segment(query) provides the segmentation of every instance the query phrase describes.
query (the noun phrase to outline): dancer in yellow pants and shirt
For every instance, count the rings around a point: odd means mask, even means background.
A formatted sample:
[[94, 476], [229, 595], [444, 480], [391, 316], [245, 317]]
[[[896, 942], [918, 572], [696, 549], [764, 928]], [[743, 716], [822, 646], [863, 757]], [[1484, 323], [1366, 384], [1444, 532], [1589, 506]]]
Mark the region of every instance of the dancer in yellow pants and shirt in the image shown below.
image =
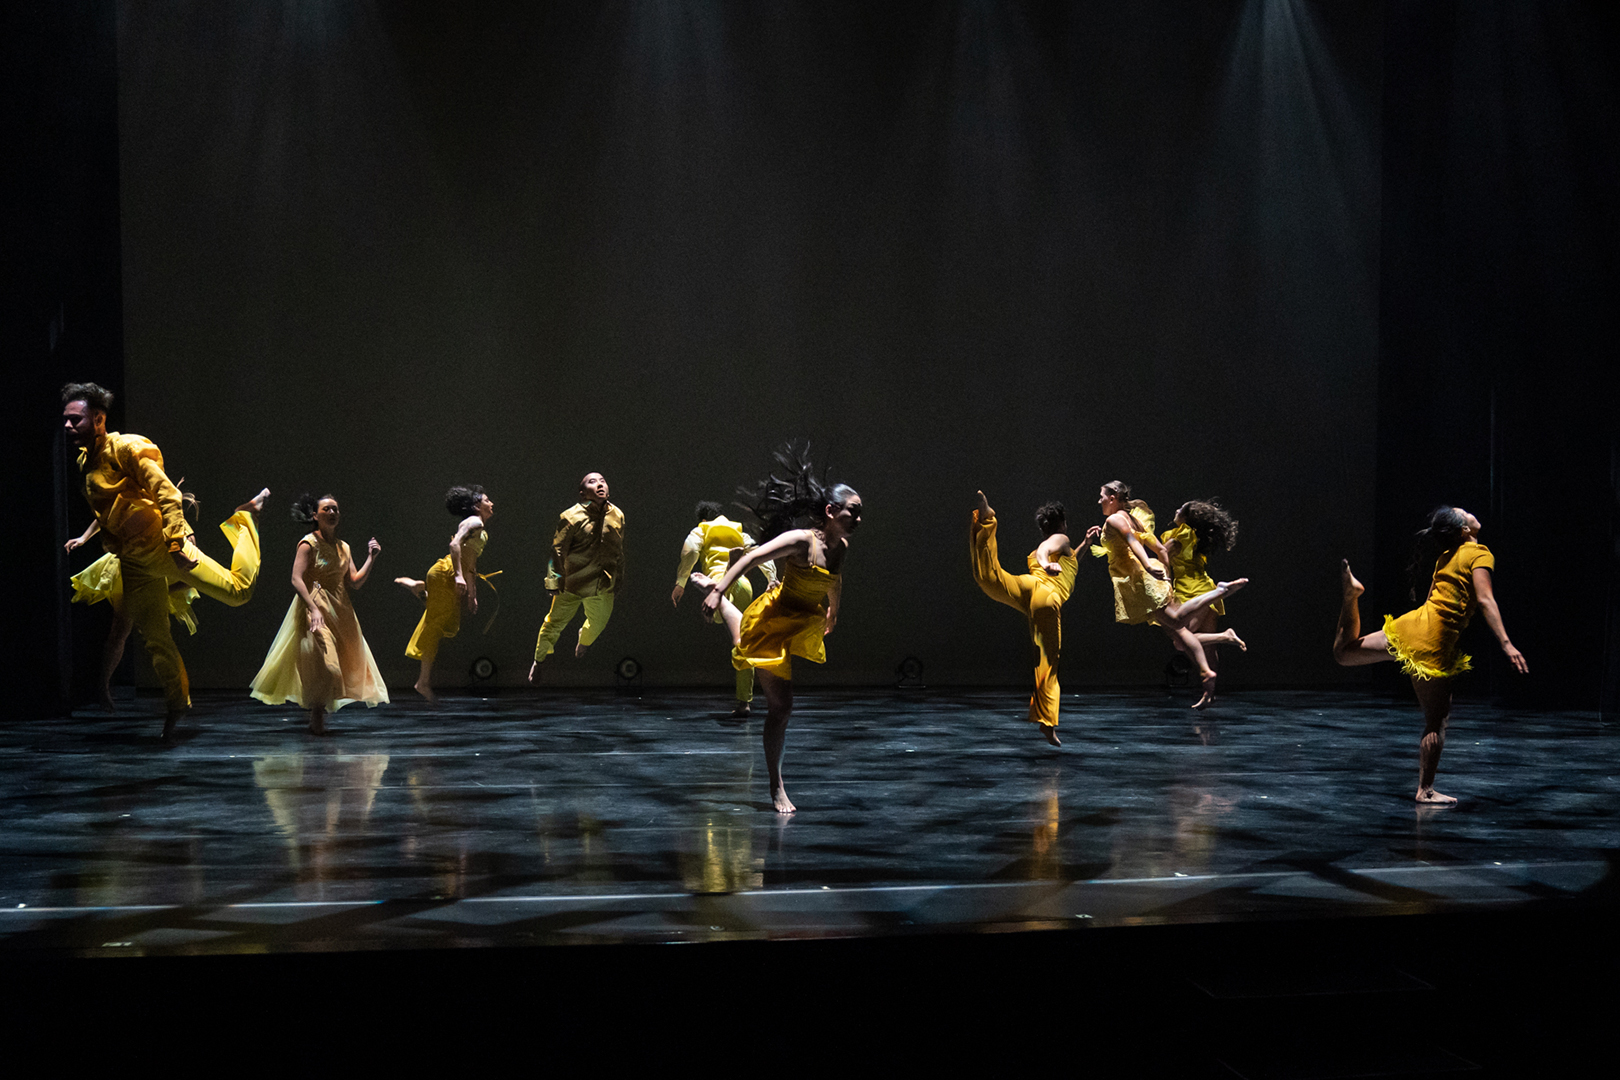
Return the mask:
[[620, 509], [609, 501], [609, 486], [601, 473], [592, 471], [581, 480], [580, 502], [561, 514], [552, 547], [551, 558], [557, 589], [538, 637], [529, 679], [534, 682], [541, 662], [554, 651], [558, 638], [582, 606], [586, 618], [580, 629], [574, 656], [581, 657], [606, 627], [612, 612], [615, 592], [624, 582], [624, 540], [625, 516]]
[[[756, 543], [743, 529], [742, 525], [723, 516], [720, 504], [703, 500], [696, 508], [699, 524], [690, 531], [683, 545], [674, 588], [671, 596], [672, 604], [678, 606], [688, 581], [707, 592], [728, 570], [732, 561], [752, 549]], [[751, 604], [754, 593], [749, 579], [745, 575], [737, 578], [710, 620], [727, 626], [735, 647], [739, 639], [742, 614]], [[754, 684], [754, 673], [751, 665], [735, 670], [735, 690], [737, 703], [733, 716], [750, 715]], [[759, 564], [768, 588], [776, 583], [776, 574], [774, 562]]]
[[270, 492], [266, 489], [236, 510], [221, 526], [234, 551], [229, 569], [198, 550], [183, 512], [180, 493], [164, 472], [162, 454], [148, 438], [105, 430], [112, 394], [94, 383], [71, 383], [62, 388], [63, 418], [69, 440], [79, 448], [78, 463], [87, 500], [97, 519], [107, 552], [119, 556], [124, 612], [142, 636], [154, 668], [164, 686], [166, 700], [165, 739], [172, 735], [176, 722], [190, 707], [188, 676], [169, 629], [171, 584], [181, 583], [229, 606], [239, 606], [251, 599], [259, 572], [260, 546], [256, 518]]

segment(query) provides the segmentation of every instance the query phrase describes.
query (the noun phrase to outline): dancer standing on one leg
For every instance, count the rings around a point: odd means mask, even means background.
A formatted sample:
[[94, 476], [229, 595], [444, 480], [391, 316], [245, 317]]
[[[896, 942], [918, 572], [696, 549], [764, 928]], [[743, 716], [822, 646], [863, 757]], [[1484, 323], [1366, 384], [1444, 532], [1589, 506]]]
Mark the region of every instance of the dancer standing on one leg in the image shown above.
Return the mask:
[[547, 588], [555, 593], [539, 634], [528, 681], [535, 682], [542, 662], [552, 653], [561, 634], [582, 606], [585, 613], [573, 655], [581, 658], [606, 627], [613, 611], [615, 591], [625, 583], [624, 539], [625, 514], [609, 500], [609, 486], [601, 472], [589, 472], [581, 480], [578, 504], [561, 513], [551, 552], [552, 577], [548, 577]]
[[[678, 607], [688, 582], [701, 591], [700, 602], [733, 562], [755, 546], [753, 538], [743, 531], [742, 525], [723, 516], [720, 503], [703, 500], [695, 510], [700, 523], [690, 531], [683, 545], [674, 588], [671, 595], [672, 604]], [[753, 592], [749, 577], [740, 576], [720, 603], [718, 612], [709, 620], [726, 625], [734, 647], [738, 642], [742, 613], [752, 602]], [[731, 715], [739, 717], [750, 715], [754, 681], [753, 667], [745, 666], [735, 670], [736, 704]], [[769, 588], [776, 580], [774, 563], [766, 562], [760, 565]], [[702, 569], [694, 572], [701, 562]]]
[[1039, 725], [1044, 738], [1053, 746], [1061, 746], [1056, 730], [1059, 720], [1060, 686], [1058, 676], [1061, 636], [1061, 607], [1070, 594], [1078, 563], [1076, 553], [1070, 542], [1065, 511], [1061, 503], [1049, 502], [1036, 510], [1036, 521], [1045, 538], [1027, 558], [1029, 573], [1015, 576], [1006, 572], [999, 563], [996, 535], [997, 518], [980, 490], [971, 528], [971, 557], [975, 581], [990, 598], [1017, 609], [1026, 616], [1032, 642], [1036, 648], [1035, 691], [1030, 700], [1028, 720]]
[[[1150, 623], [1164, 628], [1197, 666], [1207, 699], [1212, 696], [1216, 673], [1209, 667], [1201, 642], [1187, 624], [1197, 612], [1248, 584], [1246, 577], [1217, 584], [1215, 588], [1184, 603], [1175, 603], [1163, 561], [1167, 556], [1153, 533], [1152, 512], [1143, 501], [1131, 499], [1131, 487], [1117, 480], [1101, 486], [1098, 504], [1106, 516], [1104, 526], [1092, 526], [1085, 535], [1088, 541], [1102, 540], [1102, 546], [1092, 546], [1093, 555], [1106, 556], [1114, 590], [1116, 622], [1131, 624]], [[1147, 546], [1153, 547], [1156, 557], [1148, 555]]]
[[170, 739], [180, 717], [191, 708], [186, 670], [169, 630], [171, 585], [181, 584], [232, 607], [250, 600], [259, 573], [260, 551], [256, 518], [269, 494], [268, 488], [237, 508], [220, 527], [233, 547], [233, 558], [228, 569], [200, 551], [184, 516], [181, 494], [165, 473], [159, 448], [143, 436], [106, 431], [106, 419], [113, 395], [94, 383], [70, 383], [62, 388], [63, 418], [68, 438], [79, 449], [78, 462], [87, 499], [98, 522], [106, 551], [119, 557], [124, 611], [142, 637], [165, 692], [166, 708], [163, 736]]
[[1333, 647], [1336, 662], [1350, 667], [1398, 659], [1409, 677], [1424, 714], [1425, 726], [1420, 745], [1417, 803], [1455, 805], [1456, 798], [1436, 792], [1434, 782], [1449, 720], [1453, 677], [1471, 668], [1471, 657], [1460, 652], [1459, 639], [1477, 607], [1513, 668], [1523, 674], [1529, 670], [1525, 658], [1510, 642], [1493, 591], [1494, 555], [1476, 540], [1481, 528], [1478, 519], [1461, 508], [1440, 507], [1430, 515], [1427, 526], [1419, 532], [1408, 572], [1413, 581], [1412, 599], [1421, 574], [1432, 575], [1423, 605], [1397, 618], [1386, 615], [1383, 630], [1360, 635], [1359, 597], [1365, 589], [1352, 573], [1347, 560], [1342, 561], [1343, 600]]
[[[1207, 572], [1207, 550], [1231, 550], [1236, 538], [1239, 523], [1213, 500], [1194, 500], [1186, 503], [1176, 511], [1173, 527], [1159, 537], [1165, 556], [1165, 565], [1171, 574], [1174, 600], [1179, 604], [1185, 604], [1218, 587]], [[1225, 614], [1224, 601], [1218, 600], [1194, 611], [1187, 625], [1203, 646], [1207, 667], [1218, 674], [1218, 644], [1234, 644], [1246, 652], [1246, 643], [1232, 630], [1216, 633], [1216, 617]], [[1214, 702], [1214, 686], [1212, 682], [1205, 686], [1201, 697], [1192, 707], [1198, 710]], [[1167, 628], [1166, 632], [1179, 651], [1183, 647], [1177, 635]]]
[[291, 700], [309, 710], [309, 730], [316, 735], [326, 735], [325, 716], [354, 701], [371, 707], [389, 701], [386, 687], [360, 628], [349, 593], [364, 587], [381, 546], [374, 537], [368, 543], [368, 559], [356, 569], [347, 543], [335, 538], [341, 514], [336, 497], [305, 494], [294, 503], [291, 516], [302, 524], [316, 527], [297, 544], [291, 579], [296, 595], [261, 669], [251, 684], [251, 697], [273, 705]]
[[[735, 561], [703, 601], [704, 612], [712, 617], [729, 589], [750, 569], [776, 559], [782, 577], [743, 614], [738, 642], [733, 651], [733, 666], [755, 668], [767, 701], [764, 746], [773, 806], [779, 814], [793, 813], [796, 809], [784, 789], [781, 762], [792, 708], [791, 657], [796, 655], [817, 663], [826, 662], [823, 638], [835, 628], [841, 601], [841, 569], [848, 550], [849, 536], [860, 524], [862, 503], [854, 489], [843, 483], [825, 487], [802, 454], [790, 448], [775, 455], [789, 473], [788, 480], [772, 475], [752, 494], [764, 544]], [[809, 528], [789, 528], [803, 518], [816, 523]]]
[[402, 577], [393, 579], [425, 603], [425, 611], [406, 649], [406, 656], [420, 661], [419, 675], [413, 689], [429, 702], [438, 701], [432, 687], [432, 670], [441, 641], [458, 635], [463, 605], [471, 615], [478, 611], [477, 563], [488, 542], [487, 524], [494, 514], [493, 502], [479, 485], [452, 487], [446, 495], [445, 505], [450, 513], [460, 519], [449, 545], [449, 553], [432, 565], [425, 580]]

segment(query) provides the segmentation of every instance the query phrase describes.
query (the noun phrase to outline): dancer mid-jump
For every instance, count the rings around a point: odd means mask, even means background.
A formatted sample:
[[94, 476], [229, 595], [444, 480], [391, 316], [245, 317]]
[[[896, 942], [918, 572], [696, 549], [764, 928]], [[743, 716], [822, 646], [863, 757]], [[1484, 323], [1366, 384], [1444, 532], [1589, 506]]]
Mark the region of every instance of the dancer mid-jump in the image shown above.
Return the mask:
[[1423, 573], [1431, 576], [1423, 605], [1399, 617], [1386, 616], [1383, 629], [1363, 636], [1360, 632], [1359, 599], [1364, 590], [1345, 559], [1341, 562], [1342, 604], [1333, 647], [1336, 662], [1350, 667], [1398, 659], [1411, 681], [1424, 715], [1425, 726], [1420, 745], [1417, 803], [1453, 805], [1458, 799], [1436, 792], [1434, 783], [1450, 713], [1453, 677], [1471, 669], [1471, 657], [1460, 651], [1459, 638], [1478, 608], [1510, 663], [1520, 674], [1529, 672], [1525, 657], [1510, 643], [1493, 590], [1494, 555], [1477, 541], [1481, 522], [1466, 510], [1441, 506], [1430, 515], [1427, 526], [1419, 532], [1408, 572], [1413, 584], [1413, 600]]
[[[1174, 599], [1179, 604], [1186, 604], [1218, 587], [1207, 571], [1207, 551], [1230, 550], [1236, 541], [1238, 523], [1214, 500], [1190, 500], [1176, 511], [1173, 527], [1159, 536], [1165, 555], [1165, 565], [1171, 574]], [[1247, 644], [1232, 630], [1216, 633], [1216, 618], [1225, 614], [1224, 600], [1217, 600], [1196, 610], [1187, 623], [1203, 647], [1207, 666], [1218, 674], [1218, 646], [1223, 643], [1235, 644], [1244, 652]], [[1203, 708], [1214, 702], [1214, 684], [1204, 685], [1202, 695], [1192, 708]], [[1180, 651], [1183, 644], [1174, 632], [1166, 628], [1166, 632]]]
[[460, 520], [449, 544], [449, 553], [430, 567], [425, 580], [402, 577], [393, 579], [425, 604], [424, 613], [406, 649], [406, 656], [420, 661], [419, 675], [413, 689], [430, 703], [438, 700], [432, 688], [432, 670], [441, 641], [456, 636], [459, 631], [463, 604], [471, 615], [478, 611], [477, 562], [488, 542], [487, 524], [494, 514], [493, 502], [480, 485], [453, 487], [447, 492], [445, 504], [448, 511]]

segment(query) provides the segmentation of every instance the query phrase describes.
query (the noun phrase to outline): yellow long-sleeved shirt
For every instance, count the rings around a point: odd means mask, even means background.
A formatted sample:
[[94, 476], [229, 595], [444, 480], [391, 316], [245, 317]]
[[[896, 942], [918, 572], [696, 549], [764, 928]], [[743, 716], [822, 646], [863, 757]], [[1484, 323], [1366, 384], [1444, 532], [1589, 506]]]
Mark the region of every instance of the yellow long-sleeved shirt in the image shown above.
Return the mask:
[[165, 474], [161, 452], [152, 441], [138, 435], [109, 432], [80, 452], [78, 460], [87, 500], [100, 525], [105, 550], [124, 557], [151, 555], [180, 550], [191, 530], [184, 516], [180, 492]]
[[581, 597], [612, 593], [624, 583], [624, 541], [625, 516], [617, 506], [608, 501], [599, 509], [592, 502], [582, 502], [561, 513], [551, 552], [553, 567], [562, 575], [562, 590]]

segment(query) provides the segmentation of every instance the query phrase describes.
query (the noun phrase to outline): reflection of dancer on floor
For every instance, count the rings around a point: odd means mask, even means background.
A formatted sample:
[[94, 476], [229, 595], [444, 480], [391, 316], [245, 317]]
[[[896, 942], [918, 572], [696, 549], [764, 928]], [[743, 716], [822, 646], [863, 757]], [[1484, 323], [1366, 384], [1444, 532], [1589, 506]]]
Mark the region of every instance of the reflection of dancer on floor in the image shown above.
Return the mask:
[[341, 515], [336, 497], [305, 494], [292, 507], [293, 520], [316, 527], [297, 544], [291, 579], [296, 595], [260, 671], [251, 683], [251, 697], [273, 705], [291, 700], [309, 710], [309, 730], [315, 735], [326, 735], [325, 715], [357, 700], [371, 708], [390, 699], [372, 654], [360, 630], [349, 593], [364, 586], [381, 546], [374, 537], [368, 543], [368, 559], [356, 569], [347, 543], [335, 538]]
[[[782, 577], [743, 613], [738, 643], [733, 650], [733, 666], [755, 668], [767, 701], [764, 747], [773, 804], [778, 813], [792, 813], [796, 809], [784, 789], [781, 764], [792, 707], [791, 657], [796, 655], [817, 663], [825, 663], [824, 637], [832, 632], [838, 617], [841, 599], [841, 569], [848, 550], [848, 538], [861, 522], [862, 501], [854, 489], [842, 483], [826, 488], [800, 453], [790, 448], [775, 455], [790, 474], [788, 480], [772, 475], [752, 493], [756, 515], [762, 523], [762, 545], [735, 561], [703, 601], [704, 614], [712, 616], [731, 587], [750, 569], [775, 559]], [[800, 520], [814, 523], [808, 528], [789, 528]]]
[[601, 472], [586, 473], [580, 484], [580, 501], [560, 515], [551, 553], [552, 571], [557, 577], [547, 585], [556, 589], [538, 637], [529, 677], [531, 683], [537, 678], [540, 664], [555, 650], [556, 641], [582, 606], [586, 612], [573, 654], [579, 659], [603, 631], [612, 615], [615, 592], [625, 581], [624, 531], [626, 517], [618, 506], [610, 502], [608, 484]]
[[1397, 618], [1386, 615], [1383, 629], [1363, 636], [1360, 632], [1359, 597], [1365, 589], [1352, 573], [1347, 560], [1342, 561], [1343, 600], [1333, 650], [1337, 663], [1351, 667], [1397, 659], [1410, 678], [1424, 715], [1425, 727], [1420, 743], [1419, 777], [1416, 802], [1452, 805], [1458, 800], [1434, 791], [1434, 782], [1450, 712], [1453, 677], [1471, 668], [1471, 658], [1460, 651], [1459, 638], [1477, 606], [1516, 672], [1528, 673], [1526, 658], [1509, 641], [1493, 591], [1494, 555], [1476, 540], [1481, 528], [1477, 518], [1458, 508], [1442, 507], [1431, 513], [1427, 527], [1419, 531], [1408, 572], [1413, 584], [1413, 600], [1422, 574], [1432, 575], [1423, 605]]
[[988, 597], [1024, 613], [1036, 652], [1035, 689], [1030, 701], [1028, 720], [1038, 724], [1045, 740], [1055, 747], [1062, 744], [1057, 735], [1060, 694], [1058, 674], [1061, 637], [1061, 607], [1070, 594], [1077, 568], [1077, 555], [1070, 542], [1065, 511], [1061, 503], [1050, 502], [1037, 509], [1035, 517], [1045, 539], [1027, 557], [1029, 573], [1013, 576], [1000, 567], [996, 538], [997, 518], [980, 490], [971, 528], [971, 558], [975, 581]]
[[[678, 607], [689, 579], [694, 587], [701, 591], [700, 601], [734, 561], [756, 545], [754, 539], [743, 531], [742, 525], [723, 516], [720, 503], [703, 500], [695, 510], [700, 523], [690, 531], [683, 545], [674, 588], [671, 595], [672, 604]], [[711, 621], [725, 624], [735, 647], [739, 636], [742, 613], [752, 602], [753, 590], [749, 578], [745, 575], [739, 578], [720, 602], [718, 611]], [[735, 670], [736, 703], [732, 716], [750, 715], [754, 680], [753, 667], [745, 666]], [[760, 565], [768, 588], [776, 582], [775, 563], [767, 562]]]
[[[1160, 540], [1172, 579], [1174, 601], [1183, 605], [1218, 587], [1207, 572], [1207, 551], [1230, 550], [1235, 543], [1239, 523], [1213, 500], [1195, 500], [1186, 503], [1176, 511], [1173, 528], [1161, 534]], [[1187, 624], [1203, 646], [1207, 667], [1218, 673], [1218, 645], [1222, 643], [1236, 644], [1243, 652], [1248, 648], [1234, 630], [1216, 633], [1216, 617], [1225, 614], [1224, 601], [1218, 600], [1195, 610]], [[1192, 707], [1201, 708], [1214, 702], [1214, 686], [1213, 681], [1205, 686], [1202, 697]], [[1179, 651], [1183, 644], [1173, 632], [1165, 630]]]
[[432, 668], [442, 639], [456, 636], [459, 631], [463, 604], [472, 615], [478, 611], [477, 582], [477, 562], [488, 542], [487, 523], [494, 514], [493, 502], [479, 485], [452, 487], [447, 494], [445, 504], [449, 512], [460, 520], [450, 541], [449, 554], [433, 564], [424, 580], [402, 577], [393, 579], [425, 603], [426, 609], [406, 649], [406, 656], [420, 661], [419, 675], [413, 689], [430, 703], [438, 700], [432, 689]]
[[[1163, 628], [1196, 665], [1205, 692], [1197, 708], [1212, 699], [1216, 675], [1207, 662], [1200, 636], [1189, 627], [1190, 620], [1201, 610], [1248, 584], [1246, 577], [1217, 584], [1215, 588], [1184, 603], [1175, 602], [1163, 562], [1168, 556], [1153, 534], [1153, 515], [1145, 502], [1132, 499], [1130, 486], [1116, 480], [1102, 486], [1098, 503], [1105, 515], [1105, 525], [1091, 527], [1085, 536], [1088, 541], [1102, 540], [1102, 546], [1092, 546], [1093, 555], [1106, 556], [1114, 590], [1116, 622], [1131, 624], [1152, 623]], [[1236, 634], [1215, 635], [1216, 640], [1237, 642]]]
[[186, 669], [169, 631], [171, 586], [181, 584], [232, 607], [250, 600], [258, 575], [260, 555], [256, 518], [270, 492], [266, 489], [239, 507], [221, 526], [234, 551], [229, 569], [199, 551], [183, 511], [181, 494], [164, 472], [161, 451], [142, 436], [106, 431], [106, 418], [113, 394], [93, 383], [71, 383], [62, 388], [63, 418], [68, 438], [79, 450], [78, 461], [87, 500], [97, 519], [106, 551], [118, 556], [125, 614], [141, 635], [166, 694], [165, 739], [171, 736], [180, 717], [191, 707]]

